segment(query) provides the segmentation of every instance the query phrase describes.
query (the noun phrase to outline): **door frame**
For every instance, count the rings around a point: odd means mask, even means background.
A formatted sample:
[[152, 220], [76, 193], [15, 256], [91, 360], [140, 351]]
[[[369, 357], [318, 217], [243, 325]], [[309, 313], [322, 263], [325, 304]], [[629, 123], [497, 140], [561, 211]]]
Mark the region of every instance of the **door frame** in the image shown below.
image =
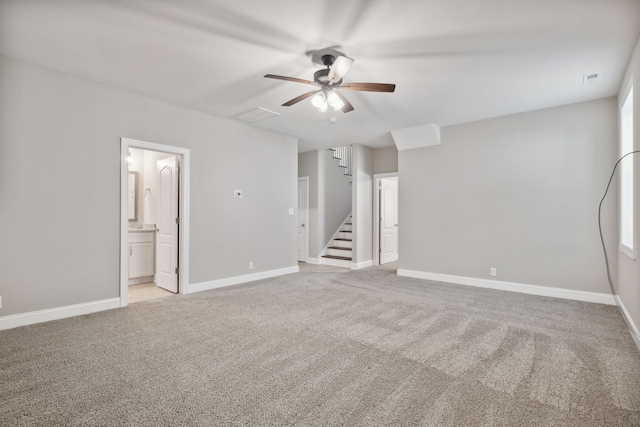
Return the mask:
[[186, 148], [166, 145], [126, 138], [121, 138], [121, 150], [120, 223], [120, 307], [126, 307], [128, 303], [128, 276], [129, 262], [128, 239], [128, 179], [129, 165], [128, 161], [129, 149], [133, 148], [173, 154], [180, 158], [179, 202], [180, 232], [178, 242], [179, 255], [178, 264], [178, 288], [179, 294], [186, 294], [189, 283], [189, 241], [190, 213], [189, 209], [190, 203], [190, 150]]
[[373, 175], [373, 251], [373, 265], [380, 265], [380, 246], [379, 242], [380, 236], [379, 237], [380, 221], [380, 212], [379, 205], [380, 201], [379, 192], [382, 178], [391, 178], [399, 176], [398, 172], [393, 172], [391, 173], [382, 173]]
[[[304, 230], [305, 245], [304, 252], [304, 262], [307, 263], [309, 262], [309, 176], [302, 177], [298, 177], [298, 182], [303, 181], [305, 182], [306, 200], [306, 207], [305, 212], [306, 214], [304, 220], [305, 225]], [[297, 207], [299, 208], [299, 202]], [[298, 219], [299, 217], [299, 211], [298, 213]], [[296, 226], [297, 229], [297, 223]]]

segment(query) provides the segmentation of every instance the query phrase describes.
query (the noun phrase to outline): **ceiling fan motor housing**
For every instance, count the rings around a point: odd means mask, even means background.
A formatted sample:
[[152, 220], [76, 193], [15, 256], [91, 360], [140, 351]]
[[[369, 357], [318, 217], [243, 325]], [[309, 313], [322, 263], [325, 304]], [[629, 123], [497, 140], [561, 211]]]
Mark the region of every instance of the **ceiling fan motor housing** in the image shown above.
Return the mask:
[[[319, 70], [314, 73], [314, 80], [317, 84], [322, 85], [328, 84], [329, 80], [328, 76], [330, 72], [330, 67], [335, 63], [336, 57], [330, 54], [322, 55], [322, 63], [328, 68]], [[336, 86], [340, 85], [342, 78], [340, 81], [336, 82]]]
[[330, 69], [326, 68], [328, 69], [323, 69], [319, 70], [314, 73], [314, 81], [317, 83], [321, 85], [325, 84], [329, 81], [328, 76]]

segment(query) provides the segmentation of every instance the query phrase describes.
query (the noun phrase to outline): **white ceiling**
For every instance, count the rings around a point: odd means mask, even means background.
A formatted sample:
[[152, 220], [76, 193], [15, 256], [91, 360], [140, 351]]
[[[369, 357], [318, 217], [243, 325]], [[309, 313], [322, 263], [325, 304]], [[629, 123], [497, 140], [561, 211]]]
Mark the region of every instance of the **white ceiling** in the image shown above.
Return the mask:
[[[225, 118], [262, 106], [281, 115], [253, 125], [300, 138], [299, 152], [353, 142], [376, 147], [393, 144], [389, 131], [432, 123], [442, 126], [616, 95], [628, 60], [640, 33], [640, 0], [631, 0], [165, 0], [0, 0], [0, 54]], [[262, 78], [269, 73], [311, 80], [317, 67], [305, 52], [336, 45], [355, 62], [343, 81], [396, 83], [396, 93], [343, 92], [356, 109], [349, 113], [320, 113], [306, 100], [288, 108], [280, 104], [312, 89], [306, 85]], [[582, 86], [583, 74], [600, 73], [598, 84]], [[338, 119], [335, 125], [328, 121], [333, 115]]]

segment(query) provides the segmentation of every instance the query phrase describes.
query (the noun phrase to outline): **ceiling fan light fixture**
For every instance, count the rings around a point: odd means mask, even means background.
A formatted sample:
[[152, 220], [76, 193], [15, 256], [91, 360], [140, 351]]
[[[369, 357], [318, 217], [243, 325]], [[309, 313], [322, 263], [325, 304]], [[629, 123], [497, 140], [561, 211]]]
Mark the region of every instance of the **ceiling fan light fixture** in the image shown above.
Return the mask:
[[319, 93], [312, 97], [311, 102], [313, 106], [317, 108], [320, 112], [326, 112], [328, 106], [327, 97], [324, 92], [319, 92]]
[[345, 104], [340, 98], [334, 91], [330, 91], [327, 95], [327, 101], [329, 105], [330, 106], [336, 111], [337, 111], [343, 108]]
[[299, 78], [268, 74], [263, 77], [274, 79], [302, 83], [316, 86], [316, 90], [309, 91], [286, 102], [281, 106], [288, 107], [310, 98], [312, 105], [322, 112], [327, 112], [329, 105], [336, 111], [347, 113], [354, 110], [353, 106], [345, 96], [339, 91], [333, 89], [347, 89], [351, 91], [380, 92], [395, 92], [395, 84], [379, 83], [343, 83], [343, 78], [355, 61], [332, 48], [328, 48], [312, 52], [312, 60], [314, 64], [323, 65], [327, 68], [315, 71], [313, 81]]

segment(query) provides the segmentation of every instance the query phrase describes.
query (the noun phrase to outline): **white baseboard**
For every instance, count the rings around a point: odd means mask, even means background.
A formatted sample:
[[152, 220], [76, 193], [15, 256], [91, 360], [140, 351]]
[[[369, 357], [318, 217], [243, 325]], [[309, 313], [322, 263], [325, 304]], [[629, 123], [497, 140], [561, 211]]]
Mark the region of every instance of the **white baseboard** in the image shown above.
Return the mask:
[[360, 269], [373, 266], [373, 260], [370, 260], [366, 261], [358, 263], [352, 262], [351, 265], [351, 269], [354, 270]]
[[401, 276], [463, 285], [507, 291], [543, 296], [597, 303], [611, 305], [616, 305], [613, 295], [609, 294], [593, 292], [526, 284], [485, 279], [434, 273], [417, 271], [402, 269], [398, 269], [397, 275]]
[[36, 311], [0, 317], [0, 330], [9, 329], [39, 323], [87, 314], [121, 307], [120, 297], [102, 300], [96, 301]]
[[624, 304], [617, 294], [615, 300], [620, 308], [623, 315], [623, 318], [627, 324], [632, 337], [635, 343], [640, 351], [640, 331], [634, 322]]
[[320, 263], [319, 259], [317, 258], [307, 257], [307, 263], [312, 264], [319, 265]]
[[291, 267], [255, 273], [251, 274], [220, 279], [188, 285], [185, 294], [204, 291], [224, 287], [245, 283], [258, 280], [280, 276], [299, 272], [299, 266]]

